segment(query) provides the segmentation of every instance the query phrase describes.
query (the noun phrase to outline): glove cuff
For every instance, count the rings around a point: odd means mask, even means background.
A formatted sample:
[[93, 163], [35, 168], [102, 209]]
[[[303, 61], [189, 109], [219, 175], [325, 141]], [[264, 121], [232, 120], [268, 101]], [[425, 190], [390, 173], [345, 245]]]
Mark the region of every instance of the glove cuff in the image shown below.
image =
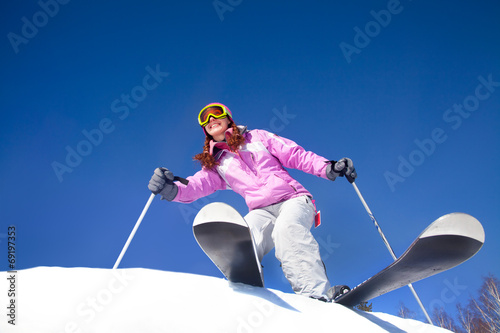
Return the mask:
[[161, 194], [163, 200], [171, 201], [174, 200], [177, 195], [178, 191], [178, 186], [174, 183], [172, 184], [167, 184], [159, 194]]
[[329, 180], [334, 181], [340, 174], [334, 170], [334, 166], [336, 162], [337, 161], [328, 161], [331, 163], [327, 166], [326, 171], [326, 175]]

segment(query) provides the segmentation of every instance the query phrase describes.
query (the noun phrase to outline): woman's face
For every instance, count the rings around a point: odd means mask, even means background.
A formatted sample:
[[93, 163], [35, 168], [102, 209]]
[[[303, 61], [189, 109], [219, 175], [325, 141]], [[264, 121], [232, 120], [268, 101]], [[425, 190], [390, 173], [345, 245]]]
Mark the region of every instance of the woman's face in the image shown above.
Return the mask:
[[227, 130], [229, 125], [230, 121], [227, 117], [219, 119], [213, 118], [215, 117], [210, 117], [209, 123], [205, 126], [205, 129], [207, 133], [213, 137], [215, 141], [223, 141], [225, 137], [224, 136], [225, 131]]

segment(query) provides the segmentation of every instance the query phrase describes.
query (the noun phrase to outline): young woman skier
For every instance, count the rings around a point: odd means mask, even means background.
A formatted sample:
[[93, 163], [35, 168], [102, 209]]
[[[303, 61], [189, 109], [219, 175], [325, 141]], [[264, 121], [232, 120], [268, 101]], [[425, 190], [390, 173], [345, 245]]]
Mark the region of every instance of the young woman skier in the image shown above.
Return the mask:
[[330, 161], [303, 148], [292, 141], [263, 130], [249, 130], [245, 127], [236, 125], [229, 109], [221, 103], [212, 103], [202, 109], [198, 117], [199, 124], [203, 129], [206, 137], [202, 152], [193, 158], [201, 162], [202, 169], [192, 176], [188, 177], [189, 183], [185, 185], [175, 181], [173, 173], [165, 168], [156, 168], [148, 187], [154, 194], [161, 194], [163, 199], [176, 202], [189, 203], [211, 194], [217, 190], [230, 189], [243, 196], [250, 211], [244, 218], [250, 227], [260, 261], [274, 246], [276, 258], [280, 261], [285, 276], [296, 293], [325, 301], [331, 301], [337, 293], [346, 291], [339, 286], [331, 287], [320, 254], [319, 247], [310, 230], [315, 219], [316, 213], [311, 194], [299, 183], [289, 175], [285, 168], [292, 168], [333, 181], [341, 175], [353, 180], [357, 176], [351, 160], [346, 158], [336, 161]]

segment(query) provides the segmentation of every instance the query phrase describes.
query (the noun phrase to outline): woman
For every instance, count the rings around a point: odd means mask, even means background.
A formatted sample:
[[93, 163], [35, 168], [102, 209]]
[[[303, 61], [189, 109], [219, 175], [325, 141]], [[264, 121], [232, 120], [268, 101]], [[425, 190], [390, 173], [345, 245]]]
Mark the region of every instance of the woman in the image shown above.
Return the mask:
[[188, 178], [189, 183], [185, 185], [174, 181], [174, 174], [166, 168], [157, 168], [149, 183], [149, 189], [155, 194], [161, 194], [165, 200], [186, 203], [190, 203], [217, 190], [230, 189], [243, 196], [250, 211], [245, 217], [253, 235], [259, 260], [274, 247], [276, 257], [281, 263], [284, 274], [296, 293], [325, 301], [331, 301], [339, 288], [331, 288], [320, 254], [319, 247], [310, 230], [315, 219], [316, 213], [311, 194], [299, 183], [291, 177], [285, 168], [293, 168], [333, 181], [339, 176], [346, 176], [351, 182], [357, 176], [351, 160], [346, 157], [337, 162], [328, 160], [302, 148], [294, 142], [263, 130], [248, 130], [243, 126], [236, 126], [232, 118], [232, 113], [224, 104], [213, 103], [204, 107], [199, 114], [198, 120], [204, 131], [206, 137], [203, 152], [193, 157], [202, 164], [202, 169], [194, 175]]

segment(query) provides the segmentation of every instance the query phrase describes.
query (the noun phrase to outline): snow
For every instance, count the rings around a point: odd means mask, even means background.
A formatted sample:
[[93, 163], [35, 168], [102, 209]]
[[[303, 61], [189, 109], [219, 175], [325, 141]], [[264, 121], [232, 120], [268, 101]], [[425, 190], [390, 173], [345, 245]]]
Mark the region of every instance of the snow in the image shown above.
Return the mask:
[[0, 332], [59, 333], [90, 333], [113, 332], [121, 333], [200, 332], [240, 332], [244, 333], [259, 332], [450, 332], [415, 320], [405, 319], [382, 313], [368, 313], [350, 309], [334, 303], [325, 303], [302, 296], [269, 289], [229, 283], [225, 279], [198, 275], [138, 268], [120, 269], [38, 267], [19, 271], [16, 275], [15, 326], [8, 323], [8, 310], [5, 306], [12, 298], [8, 297], [10, 272], [0, 272], [0, 301], [3, 309]]

